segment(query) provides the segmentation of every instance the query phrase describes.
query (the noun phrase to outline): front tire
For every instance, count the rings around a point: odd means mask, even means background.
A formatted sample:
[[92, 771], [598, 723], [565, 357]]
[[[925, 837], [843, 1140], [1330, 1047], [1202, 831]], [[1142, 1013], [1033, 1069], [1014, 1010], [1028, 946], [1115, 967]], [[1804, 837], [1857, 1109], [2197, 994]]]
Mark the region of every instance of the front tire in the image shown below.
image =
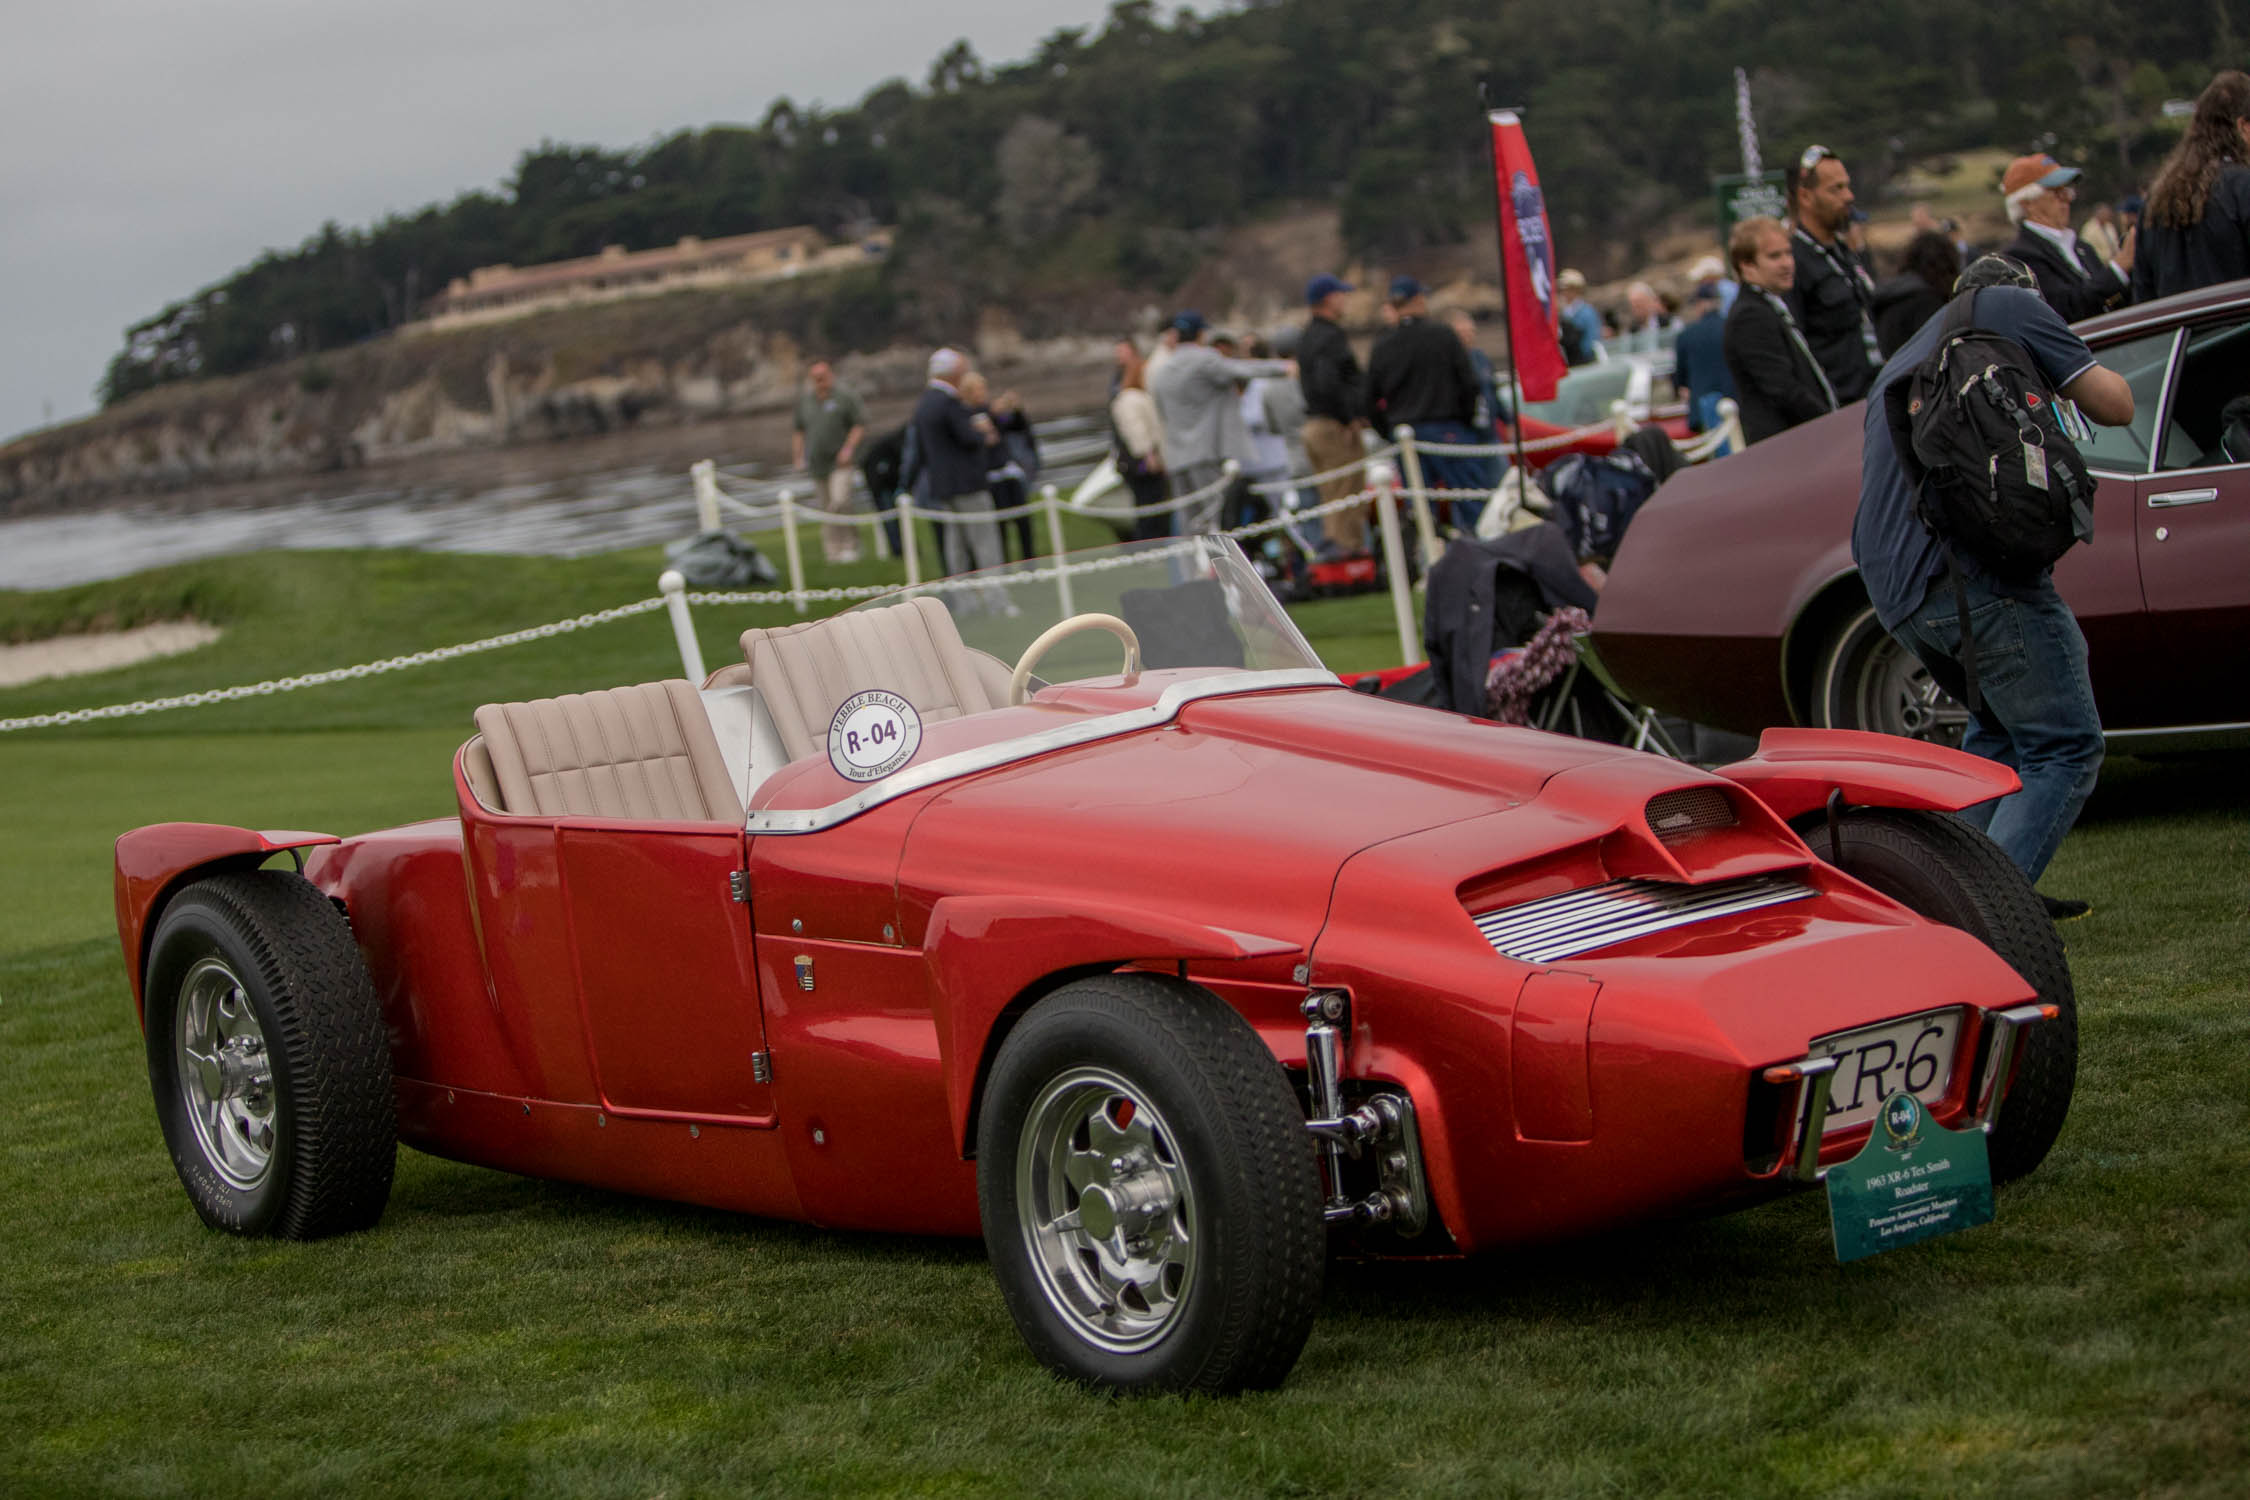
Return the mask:
[[393, 1178], [397, 1132], [388, 1039], [379, 1003], [343, 915], [312, 885], [294, 874], [256, 872], [208, 877], [188, 886], [168, 904], [151, 941], [143, 1018], [151, 1083], [160, 1125], [186, 1193], [205, 1223], [236, 1234], [308, 1240], [370, 1227], [381, 1217]]
[[1825, 819], [1808, 818], [1802, 835], [1815, 854], [1925, 917], [1970, 933], [1995, 951], [2060, 1014], [2029, 1028], [2018, 1052], [2015, 1074], [1987, 1148], [1995, 1182], [2023, 1177], [2041, 1164], [2060, 1132], [2073, 1096], [2078, 1047], [2074, 989], [2061, 941], [2034, 889], [2010, 859], [1982, 833], [1951, 816], [1923, 811], [1869, 808], [1849, 811], [1840, 818], [1843, 852], [1838, 860]]
[[1074, 982], [1039, 1003], [1008, 1036], [992, 1066], [977, 1131], [979, 1199], [985, 1238], [1004, 1300], [1033, 1355], [1059, 1374], [1097, 1387], [1225, 1392], [1278, 1386], [1303, 1350], [1320, 1297], [1326, 1250], [1319, 1175], [1301, 1108], [1281, 1066], [1250, 1025], [1211, 993], [1178, 980], [1149, 974], [1114, 974]]
[[1887, 632], [1870, 604], [1846, 619], [1823, 654], [1817, 671], [1813, 705], [1818, 727], [1875, 731], [1958, 748], [1969, 720], [1965, 708], [1933, 680], [1927, 668]]

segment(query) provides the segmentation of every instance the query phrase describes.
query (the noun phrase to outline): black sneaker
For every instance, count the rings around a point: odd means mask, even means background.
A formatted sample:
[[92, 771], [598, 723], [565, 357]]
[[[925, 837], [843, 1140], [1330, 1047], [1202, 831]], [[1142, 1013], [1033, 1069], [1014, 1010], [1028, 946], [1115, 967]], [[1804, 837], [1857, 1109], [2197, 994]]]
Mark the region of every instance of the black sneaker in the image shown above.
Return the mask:
[[2058, 924], [2075, 920], [2089, 914], [2092, 908], [2090, 902], [2075, 899], [2059, 898], [2041, 894], [2040, 898], [2050, 919]]

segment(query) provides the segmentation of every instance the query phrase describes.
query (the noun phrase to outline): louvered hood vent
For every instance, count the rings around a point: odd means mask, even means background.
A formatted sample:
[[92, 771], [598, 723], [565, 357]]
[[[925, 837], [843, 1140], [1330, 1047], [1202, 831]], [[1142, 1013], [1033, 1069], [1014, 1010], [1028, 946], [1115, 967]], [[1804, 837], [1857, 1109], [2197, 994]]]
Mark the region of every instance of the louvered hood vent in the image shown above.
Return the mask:
[[1673, 928], [1810, 897], [1816, 891], [1792, 874], [1765, 874], [1695, 886], [1640, 879], [1622, 879], [1481, 914], [1473, 919], [1497, 952], [1506, 957], [1536, 963], [1572, 957]]

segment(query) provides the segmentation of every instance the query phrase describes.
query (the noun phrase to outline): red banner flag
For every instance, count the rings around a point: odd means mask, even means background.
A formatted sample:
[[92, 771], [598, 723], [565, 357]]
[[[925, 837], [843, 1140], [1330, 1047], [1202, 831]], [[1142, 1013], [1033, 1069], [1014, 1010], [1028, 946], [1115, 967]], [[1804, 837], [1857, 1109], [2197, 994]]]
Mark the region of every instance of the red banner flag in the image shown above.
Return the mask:
[[1512, 360], [1524, 401], [1551, 401], [1567, 365], [1558, 340], [1554, 254], [1548, 220], [1535, 166], [1517, 114], [1503, 109], [1489, 114], [1496, 179], [1499, 239]]

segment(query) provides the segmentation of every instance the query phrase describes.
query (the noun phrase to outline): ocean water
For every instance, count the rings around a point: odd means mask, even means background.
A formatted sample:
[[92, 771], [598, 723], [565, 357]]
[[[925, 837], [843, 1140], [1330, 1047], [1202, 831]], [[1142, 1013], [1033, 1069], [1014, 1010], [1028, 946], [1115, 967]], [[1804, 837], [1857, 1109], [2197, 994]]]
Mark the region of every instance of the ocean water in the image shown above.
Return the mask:
[[[129, 502], [94, 511], [0, 521], [0, 588], [43, 589], [121, 576], [171, 562], [260, 550], [377, 547], [475, 553], [567, 556], [668, 542], [694, 534], [698, 524], [689, 476], [682, 469], [641, 465], [541, 481], [488, 487], [431, 485], [382, 487], [255, 505], [184, 509], [177, 497]], [[1098, 418], [1079, 415], [1036, 425], [1045, 465], [1040, 481], [1068, 489], [1098, 462], [1107, 446], [1107, 428]], [[786, 484], [805, 497], [807, 478], [722, 469], [721, 492], [748, 505], [771, 506]], [[779, 523], [726, 513], [728, 529], [755, 533]]]

